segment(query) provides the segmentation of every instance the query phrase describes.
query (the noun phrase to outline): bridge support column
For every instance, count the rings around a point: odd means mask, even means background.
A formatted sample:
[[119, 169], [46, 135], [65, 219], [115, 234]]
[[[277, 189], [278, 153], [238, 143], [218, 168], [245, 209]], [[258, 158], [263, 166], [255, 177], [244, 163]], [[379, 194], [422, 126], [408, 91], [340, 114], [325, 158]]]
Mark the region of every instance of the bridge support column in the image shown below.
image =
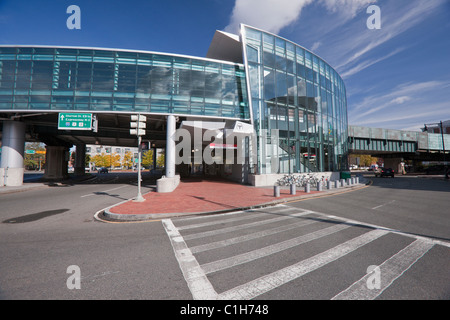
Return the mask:
[[166, 175], [161, 178], [157, 180], [157, 192], [171, 192], [176, 189], [180, 181], [180, 176], [175, 174], [175, 170], [176, 156], [175, 151], [176, 146], [175, 141], [176, 125], [176, 121], [175, 116], [169, 115], [167, 118], [167, 128], [165, 158], [165, 167]]
[[86, 152], [86, 148], [85, 144], [77, 144], [76, 147], [76, 154], [74, 167], [74, 171], [75, 175], [84, 175], [85, 173], [85, 162]]
[[43, 178], [49, 180], [60, 180], [69, 178], [67, 169], [68, 157], [68, 148], [64, 146], [46, 146], [46, 157], [45, 172]]
[[0, 186], [19, 186], [23, 184], [24, 166], [25, 131], [25, 123], [17, 121], [3, 121], [2, 146], [2, 152], [0, 170]]
[[387, 168], [392, 168], [395, 172], [395, 174], [403, 174], [405, 173], [404, 169], [404, 165], [403, 158], [385, 158], [384, 161], [384, 167]]

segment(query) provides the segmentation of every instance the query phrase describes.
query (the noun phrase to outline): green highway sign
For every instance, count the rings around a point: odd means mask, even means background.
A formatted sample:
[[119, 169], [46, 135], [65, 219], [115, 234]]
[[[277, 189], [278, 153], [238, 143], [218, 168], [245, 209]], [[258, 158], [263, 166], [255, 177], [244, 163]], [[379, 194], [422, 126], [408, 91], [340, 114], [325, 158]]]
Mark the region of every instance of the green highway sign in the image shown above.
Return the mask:
[[92, 130], [92, 114], [88, 113], [59, 113], [58, 120], [58, 130]]

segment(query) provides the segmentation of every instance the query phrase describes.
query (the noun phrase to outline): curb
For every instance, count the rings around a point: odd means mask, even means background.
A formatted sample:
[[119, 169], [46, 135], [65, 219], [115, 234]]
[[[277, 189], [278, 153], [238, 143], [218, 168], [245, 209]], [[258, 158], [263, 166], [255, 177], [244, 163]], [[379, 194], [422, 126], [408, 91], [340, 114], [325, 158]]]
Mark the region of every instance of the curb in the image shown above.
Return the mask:
[[96, 217], [99, 221], [106, 222], [141, 222], [159, 220], [169, 218], [188, 216], [209, 215], [256, 209], [258, 209], [296, 201], [311, 199], [319, 197], [336, 195], [363, 188], [370, 186], [372, 184], [372, 180], [356, 185], [341, 187], [338, 189], [326, 190], [315, 194], [286, 198], [275, 200], [261, 204], [214, 211], [200, 212], [159, 213], [143, 214], [122, 214], [112, 213], [110, 209], [123, 203], [131, 200], [131, 199], [109, 207], [97, 212]]
[[78, 181], [82, 182], [96, 179], [96, 176], [89, 175], [89, 176], [81, 178], [75, 178], [67, 179], [59, 181], [48, 180], [42, 178], [36, 179], [36, 182], [30, 182], [24, 183], [20, 186], [4, 186], [0, 187], [0, 195], [5, 194], [9, 194], [14, 193], [23, 192], [39, 188], [50, 187], [59, 187], [66, 186]]

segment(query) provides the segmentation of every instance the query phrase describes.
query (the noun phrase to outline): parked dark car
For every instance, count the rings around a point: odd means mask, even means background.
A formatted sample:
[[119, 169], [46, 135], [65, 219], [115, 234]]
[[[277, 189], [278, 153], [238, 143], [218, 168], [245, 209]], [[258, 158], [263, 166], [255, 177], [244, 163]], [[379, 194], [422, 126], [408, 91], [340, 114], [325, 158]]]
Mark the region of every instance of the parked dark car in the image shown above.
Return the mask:
[[388, 168], [380, 167], [375, 172], [375, 177], [384, 177], [386, 176], [394, 178], [394, 170], [392, 168]]
[[108, 173], [108, 169], [106, 167], [102, 167], [98, 169], [98, 173]]

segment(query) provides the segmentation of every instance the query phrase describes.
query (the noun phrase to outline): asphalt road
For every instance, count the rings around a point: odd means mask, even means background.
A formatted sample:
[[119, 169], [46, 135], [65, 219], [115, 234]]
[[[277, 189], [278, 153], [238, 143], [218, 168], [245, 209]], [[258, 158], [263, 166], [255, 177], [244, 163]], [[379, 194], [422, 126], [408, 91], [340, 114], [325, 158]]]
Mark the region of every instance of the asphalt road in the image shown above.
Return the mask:
[[[93, 218], [95, 212], [136, 195], [135, 174], [107, 174], [85, 183], [63, 186], [45, 187], [24, 192], [0, 195], [0, 299], [145, 299], [154, 300], [191, 299], [198, 294], [208, 297], [212, 294], [227, 298], [241, 297], [242, 292], [255, 292], [242, 298], [277, 300], [282, 299], [331, 299], [340, 295], [366, 275], [368, 266], [391, 265], [398, 259], [403, 263], [393, 269], [392, 273], [401, 272], [374, 299], [450, 299], [450, 271], [446, 267], [450, 262], [450, 223], [449, 208], [450, 182], [414, 177], [374, 178], [372, 185], [361, 190], [254, 211], [211, 216], [136, 223], [101, 223]], [[80, 289], [68, 289], [67, 282], [73, 274], [67, 272], [69, 265], [79, 267], [81, 278]], [[144, 181], [144, 192], [152, 188], [152, 181]], [[200, 276], [192, 278], [192, 272]]]

